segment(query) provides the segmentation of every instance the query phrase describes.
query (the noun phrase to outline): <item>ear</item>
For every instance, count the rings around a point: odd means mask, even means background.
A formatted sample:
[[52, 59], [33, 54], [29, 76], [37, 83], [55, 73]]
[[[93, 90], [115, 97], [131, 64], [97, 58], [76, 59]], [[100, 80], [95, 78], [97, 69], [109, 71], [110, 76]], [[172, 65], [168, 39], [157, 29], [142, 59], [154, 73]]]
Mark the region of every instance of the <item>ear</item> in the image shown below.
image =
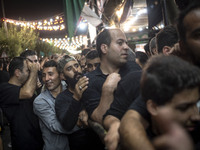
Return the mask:
[[155, 48], [152, 49], [153, 55], [157, 55], [158, 53], [157, 49]]
[[165, 55], [169, 55], [171, 49], [172, 48], [168, 46], [164, 46], [162, 50], [163, 50], [163, 54]]
[[149, 113], [153, 116], [156, 116], [158, 114], [158, 110], [157, 106], [152, 100], [148, 100], [146, 103], [147, 109]]
[[62, 80], [66, 80], [66, 79], [63, 73], [60, 73], [60, 79]]
[[21, 75], [21, 71], [18, 69], [17, 68], [14, 72], [14, 74], [17, 78], [18, 77]]
[[101, 44], [101, 50], [103, 54], [106, 54], [108, 49], [108, 45], [104, 44]]

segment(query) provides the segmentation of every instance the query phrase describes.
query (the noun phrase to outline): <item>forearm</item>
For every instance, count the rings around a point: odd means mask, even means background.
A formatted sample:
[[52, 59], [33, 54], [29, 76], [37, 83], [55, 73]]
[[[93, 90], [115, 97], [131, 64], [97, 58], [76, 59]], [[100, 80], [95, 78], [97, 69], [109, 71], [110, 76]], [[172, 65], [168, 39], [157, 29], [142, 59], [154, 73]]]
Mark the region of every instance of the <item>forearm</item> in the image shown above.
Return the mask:
[[138, 150], [142, 150], [146, 149], [150, 150], [154, 150], [154, 148], [152, 144], [149, 140], [146, 134], [145, 128], [145, 124], [147, 124], [139, 115], [138, 113], [132, 110], [129, 110], [125, 115], [122, 120], [121, 123], [119, 130], [120, 136], [120, 142], [123, 148], [127, 150], [133, 150], [131, 149]]
[[28, 79], [25, 84], [24, 84], [20, 90], [20, 99], [22, 99], [31, 98], [33, 95], [36, 89], [37, 81], [37, 76], [38, 78], [37, 71], [31, 71]]
[[102, 94], [99, 105], [97, 107], [93, 112], [91, 116], [92, 120], [93, 120], [101, 124], [102, 124], [102, 122], [103, 116], [110, 107], [110, 106], [113, 101], [113, 91], [109, 90], [111, 91], [107, 90], [108, 91], [104, 90], [103, 89]]
[[107, 115], [109, 116], [106, 116], [103, 122], [103, 125], [106, 130], [110, 130], [109, 129], [114, 127], [115, 129], [115, 127], [119, 128], [120, 122], [121, 121], [117, 118], [111, 115]]

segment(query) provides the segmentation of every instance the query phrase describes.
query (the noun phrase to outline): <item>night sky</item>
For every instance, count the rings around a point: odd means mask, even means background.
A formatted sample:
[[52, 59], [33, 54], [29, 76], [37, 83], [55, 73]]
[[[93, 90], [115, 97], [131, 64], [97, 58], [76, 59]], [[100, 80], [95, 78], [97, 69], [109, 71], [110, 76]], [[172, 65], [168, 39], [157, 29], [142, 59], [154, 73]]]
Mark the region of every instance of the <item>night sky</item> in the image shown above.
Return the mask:
[[[64, 12], [63, 5], [63, 0], [4, 0], [4, 5], [6, 18], [14, 19], [18, 20], [20, 17], [28, 21], [34, 20], [43, 19], [54, 16], [63, 12]], [[0, 15], [1, 19], [3, 17], [2, 12], [2, 6], [0, 9]], [[3, 0], [0, 0], [1, 1]]]

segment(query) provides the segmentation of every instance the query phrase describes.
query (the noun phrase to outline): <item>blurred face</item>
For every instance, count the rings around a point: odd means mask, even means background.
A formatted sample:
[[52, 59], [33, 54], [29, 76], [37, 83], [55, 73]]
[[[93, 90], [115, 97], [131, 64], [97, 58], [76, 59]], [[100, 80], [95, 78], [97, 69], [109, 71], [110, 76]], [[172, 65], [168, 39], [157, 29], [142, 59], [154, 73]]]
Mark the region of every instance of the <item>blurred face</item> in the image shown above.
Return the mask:
[[69, 61], [65, 66], [63, 70], [63, 75], [64, 79], [67, 83], [67, 84], [73, 88], [75, 87], [75, 85], [82, 75], [82, 71], [80, 66], [77, 61], [73, 60], [71, 61]]
[[128, 54], [128, 50], [129, 48], [127, 44], [127, 40], [124, 33], [120, 30], [119, 29], [109, 30], [111, 37], [111, 42], [109, 48], [108, 46], [107, 56], [107, 60], [114, 64], [118, 66], [120, 66], [126, 63], [127, 61]]
[[[38, 64], [38, 67], [39, 65], [40, 66], [37, 55], [33, 55], [31, 56], [27, 56], [27, 60], [28, 59], [32, 62]], [[39, 67], [39, 68], [40, 68], [41, 67]]]
[[96, 58], [92, 59], [87, 59], [86, 63], [87, 65], [87, 71], [90, 72], [96, 69], [96, 68], [100, 63], [100, 58]]
[[29, 71], [26, 61], [24, 61], [24, 66], [22, 71], [21, 72], [21, 73], [19, 77], [20, 82], [21, 80], [22, 85], [25, 84], [25, 83], [28, 79], [29, 75]]
[[200, 9], [196, 9], [198, 10], [194, 10], [187, 15], [184, 19], [183, 22], [186, 29], [186, 43], [183, 43], [186, 48], [186, 50], [190, 55], [196, 64], [200, 66]]
[[181, 124], [187, 129], [190, 131], [194, 130], [195, 124], [197, 120], [194, 119], [199, 116], [198, 108], [197, 107], [197, 103], [199, 99], [200, 95], [199, 94], [199, 89], [197, 86], [196, 88], [190, 89], [186, 89], [179, 93], [175, 95], [172, 99], [166, 106], [170, 106], [168, 107], [172, 108], [175, 120], [176, 120]]
[[42, 79], [47, 89], [52, 92], [53, 91], [57, 89], [57, 87], [58, 89], [61, 83], [61, 81], [57, 70], [56, 67], [46, 67], [48, 68], [44, 68], [42, 72]]

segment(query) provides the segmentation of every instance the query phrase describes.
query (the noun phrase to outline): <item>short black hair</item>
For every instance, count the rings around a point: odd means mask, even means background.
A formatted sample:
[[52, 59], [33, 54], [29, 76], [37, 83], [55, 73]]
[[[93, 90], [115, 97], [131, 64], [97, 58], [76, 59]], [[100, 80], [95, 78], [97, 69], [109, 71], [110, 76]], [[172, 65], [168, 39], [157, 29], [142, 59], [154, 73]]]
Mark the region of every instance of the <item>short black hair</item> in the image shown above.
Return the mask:
[[163, 49], [164, 46], [168, 46], [173, 47], [175, 43], [176, 44], [178, 41], [178, 34], [176, 29], [173, 25], [169, 25], [165, 27], [161, 30], [161, 31], [157, 33], [156, 38], [156, 42], [158, 53], [163, 53], [162, 49]]
[[23, 51], [20, 55], [20, 57], [24, 57], [25, 58], [29, 56], [37, 55], [37, 52], [33, 50], [27, 50]]
[[9, 73], [10, 77], [13, 77], [14, 75], [15, 70], [18, 69], [21, 71], [23, 71], [24, 63], [25, 60], [27, 60], [23, 57], [14, 57], [11, 61], [9, 65]]
[[86, 59], [92, 59], [99, 58], [99, 56], [97, 50], [92, 50], [86, 55]]
[[170, 55], [172, 56], [157, 55], [159, 56], [152, 56], [148, 61], [144, 68], [141, 79], [141, 93], [144, 100], [146, 101], [150, 99], [154, 101], [155, 103], [159, 105], [163, 105], [167, 103], [168, 102], [170, 102], [174, 95], [179, 93], [186, 89], [191, 89], [200, 86], [200, 69], [197, 67], [181, 59], [176, 56]]
[[86, 48], [82, 50], [81, 55], [82, 57], [84, 55], [85, 56], [92, 50], [90, 48]]
[[144, 65], [145, 65], [146, 61], [147, 63], [148, 57], [146, 53], [140, 51], [136, 51], [135, 54], [136, 54], [136, 58], [138, 58], [141, 64]]
[[96, 41], [96, 48], [99, 54], [100, 59], [102, 55], [101, 46], [103, 44], [107, 44], [105, 45], [110, 46], [111, 40], [110, 29], [103, 29], [98, 35]]
[[188, 6], [187, 8], [180, 12], [177, 22], [177, 29], [179, 36], [180, 40], [183, 40], [181, 41], [186, 42], [186, 28], [183, 21], [184, 21], [184, 19], [187, 15], [188, 14], [192, 11], [198, 9], [200, 9], [200, 1], [198, 0], [193, 0]]
[[57, 62], [53, 60], [48, 60], [50, 61], [45, 62], [43, 66], [43, 70], [45, 68], [51, 67], [55, 67], [58, 73], [59, 73], [58, 68]]

